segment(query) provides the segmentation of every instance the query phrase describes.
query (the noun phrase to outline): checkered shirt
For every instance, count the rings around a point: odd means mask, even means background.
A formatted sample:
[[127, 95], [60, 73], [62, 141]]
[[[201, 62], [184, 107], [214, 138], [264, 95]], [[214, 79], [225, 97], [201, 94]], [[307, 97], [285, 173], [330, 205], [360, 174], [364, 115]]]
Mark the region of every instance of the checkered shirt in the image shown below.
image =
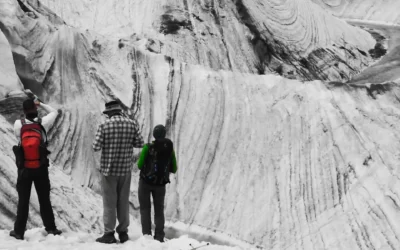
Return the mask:
[[99, 126], [93, 144], [94, 151], [98, 151], [102, 150], [100, 168], [101, 173], [106, 176], [123, 176], [130, 173], [134, 164], [133, 159], [133, 148], [141, 148], [143, 145], [143, 139], [139, 131], [139, 127], [136, 121], [130, 119], [119, 115], [114, 115]]

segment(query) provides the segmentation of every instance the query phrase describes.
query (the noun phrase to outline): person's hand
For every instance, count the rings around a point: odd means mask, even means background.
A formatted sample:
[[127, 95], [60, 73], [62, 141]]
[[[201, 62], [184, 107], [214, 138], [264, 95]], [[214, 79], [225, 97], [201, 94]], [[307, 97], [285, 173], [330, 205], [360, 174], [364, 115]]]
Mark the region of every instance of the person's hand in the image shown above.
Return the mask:
[[40, 102], [36, 97], [34, 100], [35, 105], [38, 107], [40, 106]]

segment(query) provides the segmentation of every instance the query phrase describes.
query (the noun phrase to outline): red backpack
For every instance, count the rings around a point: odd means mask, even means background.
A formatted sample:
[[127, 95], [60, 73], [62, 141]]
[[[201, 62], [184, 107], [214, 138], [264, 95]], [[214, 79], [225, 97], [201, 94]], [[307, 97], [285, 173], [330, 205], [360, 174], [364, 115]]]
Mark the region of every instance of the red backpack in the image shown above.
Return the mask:
[[[23, 153], [24, 158], [24, 162], [23, 166], [26, 168], [37, 169], [47, 160], [47, 155], [43, 155], [43, 152], [47, 152], [46, 142], [43, 137], [43, 133], [47, 138], [46, 132], [41, 124], [36, 122], [29, 124], [26, 123], [25, 119], [21, 119], [22, 126], [20, 135], [21, 139], [21, 146]], [[44, 156], [46, 159], [43, 159]]]

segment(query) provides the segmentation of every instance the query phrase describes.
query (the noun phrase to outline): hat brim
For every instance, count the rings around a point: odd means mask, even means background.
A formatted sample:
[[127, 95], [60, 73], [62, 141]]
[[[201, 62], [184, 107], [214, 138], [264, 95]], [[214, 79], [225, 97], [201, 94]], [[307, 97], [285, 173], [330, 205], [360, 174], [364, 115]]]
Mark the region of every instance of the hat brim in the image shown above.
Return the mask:
[[103, 111], [103, 114], [105, 114], [115, 111], [122, 111], [122, 109], [120, 108], [110, 108], [112, 109], [107, 109]]

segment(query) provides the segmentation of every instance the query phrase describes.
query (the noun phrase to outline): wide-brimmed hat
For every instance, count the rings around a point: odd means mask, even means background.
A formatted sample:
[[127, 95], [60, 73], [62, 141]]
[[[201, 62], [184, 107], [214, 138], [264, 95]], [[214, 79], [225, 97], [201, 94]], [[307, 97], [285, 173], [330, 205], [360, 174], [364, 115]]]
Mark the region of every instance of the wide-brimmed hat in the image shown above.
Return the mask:
[[104, 114], [115, 111], [122, 111], [122, 108], [119, 102], [114, 100], [114, 101], [107, 102], [105, 105], [105, 110], [103, 112]]

